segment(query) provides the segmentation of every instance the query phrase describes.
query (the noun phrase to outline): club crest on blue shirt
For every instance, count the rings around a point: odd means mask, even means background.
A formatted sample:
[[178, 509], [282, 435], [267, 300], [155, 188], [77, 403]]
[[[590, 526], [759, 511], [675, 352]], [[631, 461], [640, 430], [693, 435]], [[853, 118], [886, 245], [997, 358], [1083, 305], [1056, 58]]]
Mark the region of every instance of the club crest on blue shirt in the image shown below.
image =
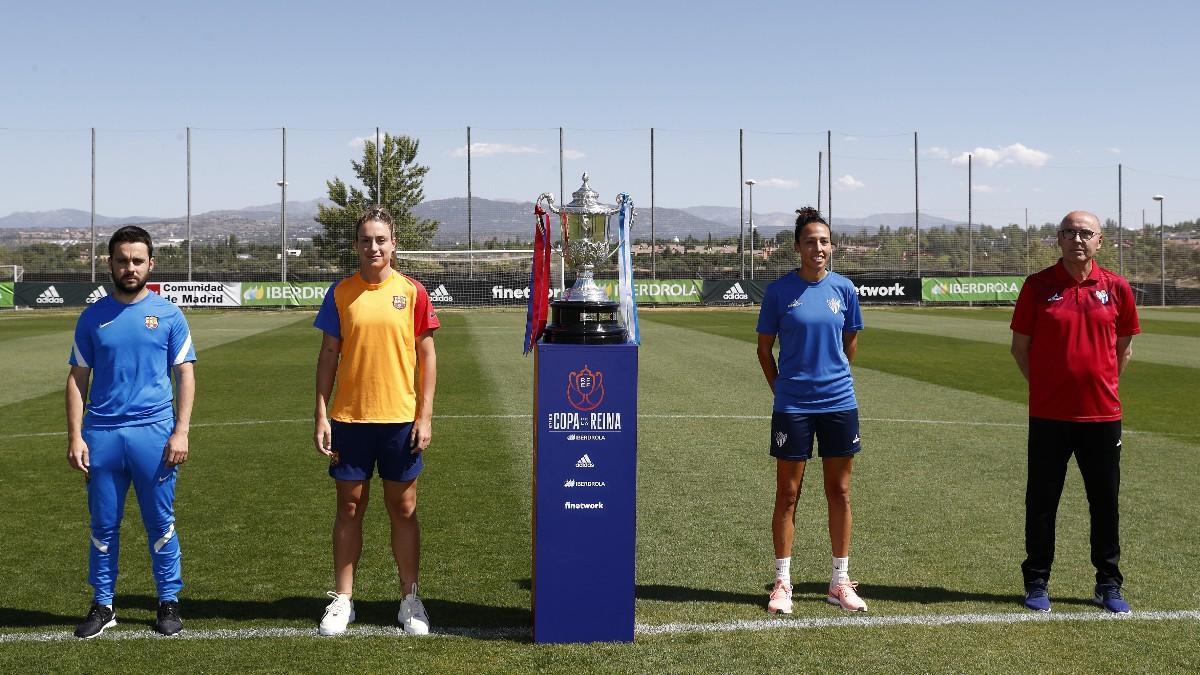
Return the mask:
[[1109, 295], [1107, 290], [1102, 289], [1095, 292], [1096, 298], [1103, 304], [1107, 304], [1109, 300]]
[[836, 298], [831, 298], [826, 301], [827, 305], [834, 314], [840, 313], [841, 308], [841, 303], [840, 299]]
[[149, 315], [145, 317], [145, 325], [148, 329], [152, 330], [157, 328], [159, 324], [159, 319], [157, 316]]
[[407, 296], [393, 296], [393, 304], [394, 308], [400, 310], [404, 309], [407, 305]]

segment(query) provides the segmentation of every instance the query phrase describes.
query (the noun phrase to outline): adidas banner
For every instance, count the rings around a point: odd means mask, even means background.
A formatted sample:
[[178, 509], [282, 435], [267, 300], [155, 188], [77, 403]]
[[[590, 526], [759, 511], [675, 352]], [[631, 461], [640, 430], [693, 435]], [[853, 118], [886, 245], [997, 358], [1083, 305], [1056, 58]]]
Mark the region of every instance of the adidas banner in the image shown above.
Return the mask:
[[766, 282], [759, 280], [707, 280], [703, 282], [702, 291], [702, 300], [705, 305], [732, 305], [757, 304], [762, 301]]
[[10, 308], [14, 307], [14, 287], [12, 282], [0, 282], [0, 308]]
[[67, 282], [15, 282], [11, 302], [17, 306], [35, 308], [55, 308], [69, 306], [83, 306], [91, 304], [111, 293], [113, 288], [111, 284]]

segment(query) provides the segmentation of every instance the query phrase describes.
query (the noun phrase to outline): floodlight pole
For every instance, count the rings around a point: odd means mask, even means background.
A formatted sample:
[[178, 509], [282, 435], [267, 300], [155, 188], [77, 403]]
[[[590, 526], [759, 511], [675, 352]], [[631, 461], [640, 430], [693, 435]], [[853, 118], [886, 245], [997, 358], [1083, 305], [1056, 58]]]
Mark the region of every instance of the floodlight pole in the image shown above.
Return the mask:
[[276, 183], [281, 189], [281, 281], [287, 283], [287, 236], [286, 203], [287, 186], [286, 171], [286, 158], [287, 148], [286, 127], [281, 127], [281, 180]]
[[753, 179], [749, 179], [744, 182], [749, 188], [749, 219], [750, 257], [750, 279], [754, 280], [754, 235], [755, 227], [753, 217], [754, 213], [753, 208], [753, 187], [757, 182]]
[[91, 282], [96, 283], [96, 232], [95, 225], [96, 203], [96, 132], [94, 126], [91, 130], [91, 257]]
[[[739, 260], [739, 278], [745, 278], [745, 260], [744, 253], [745, 231], [744, 194], [739, 184], [739, 236], [737, 249]], [[739, 129], [739, 183], [744, 182], [744, 129]]]
[[973, 277], [973, 204], [972, 200], [973, 184], [973, 178], [972, 155], [968, 154], [968, 237], [969, 241], [968, 276]]
[[192, 169], [191, 156], [192, 152], [191, 133], [191, 128], [187, 126], [186, 133], [187, 189], [187, 211], [186, 218], [187, 240], [187, 278], [189, 282], [193, 280], [192, 237]]
[[1165, 292], [1166, 282], [1165, 259], [1165, 233], [1163, 213], [1163, 205], [1165, 198], [1162, 194], [1152, 196], [1154, 201], [1158, 201], [1160, 208], [1160, 306], [1165, 308]]

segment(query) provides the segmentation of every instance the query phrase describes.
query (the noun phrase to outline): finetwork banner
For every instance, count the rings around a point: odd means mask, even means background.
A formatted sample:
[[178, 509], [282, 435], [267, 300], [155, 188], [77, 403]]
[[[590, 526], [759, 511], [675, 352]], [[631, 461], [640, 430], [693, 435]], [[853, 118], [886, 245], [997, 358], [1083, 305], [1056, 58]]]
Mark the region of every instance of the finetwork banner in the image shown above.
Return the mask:
[[[640, 280], [634, 279], [634, 292], [639, 303], [674, 304], [699, 304], [703, 299], [701, 280], [687, 279], [674, 279]], [[611, 298], [617, 298], [617, 280], [604, 279], [595, 281]]]
[[242, 306], [320, 306], [331, 284], [324, 282], [242, 282], [241, 287]]
[[0, 282], [0, 308], [10, 308], [14, 307], [14, 284], [11, 282]]
[[921, 280], [915, 277], [879, 278], [861, 278], [849, 276], [858, 294], [861, 304], [878, 303], [918, 303], [921, 299]]
[[992, 277], [931, 277], [922, 279], [922, 301], [931, 302], [1015, 302], [1024, 280], [1022, 276], [996, 276]]

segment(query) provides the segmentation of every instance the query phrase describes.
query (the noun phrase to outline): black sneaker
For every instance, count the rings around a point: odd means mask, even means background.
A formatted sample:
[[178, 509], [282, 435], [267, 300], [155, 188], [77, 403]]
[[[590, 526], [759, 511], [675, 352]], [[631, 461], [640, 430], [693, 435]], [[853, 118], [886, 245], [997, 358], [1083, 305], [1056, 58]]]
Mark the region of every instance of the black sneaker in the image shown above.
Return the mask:
[[157, 617], [154, 630], [163, 635], [169, 636], [177, 634], [182, 630], [183, 624], [179, 614], [178, 601], [165, 601], [160, 603], [157, 613]]
[[77, 638], [90, 639], [100, 635], [105, 629], [116, 625], [115, 612], [112, 607], [98, 604], [93, 604], [83, 622], [78, 625], [74, 633]]

